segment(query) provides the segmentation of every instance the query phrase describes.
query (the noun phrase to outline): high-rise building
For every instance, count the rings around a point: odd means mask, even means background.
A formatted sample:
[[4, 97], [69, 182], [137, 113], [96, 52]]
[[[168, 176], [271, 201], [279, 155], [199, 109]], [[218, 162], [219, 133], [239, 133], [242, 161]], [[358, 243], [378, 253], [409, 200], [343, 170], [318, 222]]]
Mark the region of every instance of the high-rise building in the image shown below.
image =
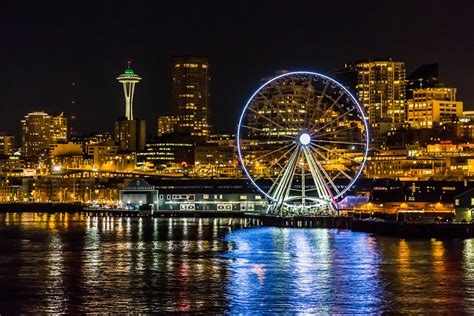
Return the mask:
[[142, 78], [136, 74], [134, 72], [130, 67], [131, 61], [128, 62], [128, 67], [123, 74], [119, 75], [116, 79], [122, 84], [124, 92], [125, 100], [125, 117], [129, 120], [134, 120], [133, 113], [133, 103], [135, 86]]
[[357, 95], [360, 101], [366, 110], [370, 125], [382, 122], [397, 123], [405, 123], [405, 79], [406, 74], [405, 70], [405, 66], [403, 62], [396, 62], [391, 59], [372, 61], [358, 63], [357, 67], [358, 71], [357, 90]]
[[390, 58], [381, 60], [367, 61], [361, 61], [356, 64], [357, 74], [357, 83], [355, 90], [360, 103], [365, 109], [368, 120], [371, 128], [370, 139], [371, 148], [382, 148], [386, 141], [386, 134], [398, 129], [404, 125], [406, 120], [405, 88], [406, 80], [405, 66], [403, 62], [397, 62]]
[[67, 116], [66, 118], [62, 112], [61, 114], [53, 116], [51, 116], [51, 133], [50, 131], [51, 142], [56, 143], [61, 142], [66, 143], [68, 140], [68, 125]]
[[115, 126], [115, 141], [118, 143], [120, 150], [131, 152], [141, 151], [145, 148], [145, 144], [146, 130], [145, 121], [136, 119], [132, 120], [127, 120], [125, 117], [116, 121]]
[[169, 134], [174, 133], [177, 122], [176, 116], [172, 115], [163, 115], [158, 117], [157, 124], [157, 136], [161, 136], [165, 134]]
[[407, 101], [408, 105], [408, 121], [412, 127], [419, 128], [431, 128], [435, 123], [450, 122], [463, 116], [463, 102], [456, 99], [456, 88], [438, 87], [434, 88], [419, 89], [412, 91], [413, 98]]
[[433, 88], [438, 84], [439, 71], [438, 70], [438, 64], [426, 64], [419, 67], [412, 73], [407, 77], [406, 86], [406, 99], [412, 99], [414, 90], [422, 89]]
[[120, 150], [131, 152], [139, 151], [144, 149], [145, 145], [146, 124], [145, 120], [135, 119], [133, 113], [133, 102], [135, 86], [142, 78], [135, 74], [130, 67], [130, 62], [129, 60], [128, 67], [123, 74], [117, 77], [117, 79], [123, 86], [125, 101], [125, 116], [117, 120], [115, 124], [115, 141], [118, 143]]
[[0, 133], [0, 155], [9, 155], [13, 154], [15, 147], [15, 137], [11, 135], [9, 135], [5, 133]]
[[194, 136], [207, 137], [210, 131], [209, 118], [209, 84], [210, 80], [208, 62], [207, 57], [181, 56], [172, 58], [171, 66], [172, 86], [172, 105], [173, 115], [175, 115], [177, 120], [176, 127], [176, 132]]
[[44, 112], [33, 112], [28, 114], [27, 114], [21, 122], [22, 126], [22, 151], [25, 156], [34, 156], [38, 154], [41, 150], [48, 148], [51, 141], [50, 135], [51, 131], [51, 116]]

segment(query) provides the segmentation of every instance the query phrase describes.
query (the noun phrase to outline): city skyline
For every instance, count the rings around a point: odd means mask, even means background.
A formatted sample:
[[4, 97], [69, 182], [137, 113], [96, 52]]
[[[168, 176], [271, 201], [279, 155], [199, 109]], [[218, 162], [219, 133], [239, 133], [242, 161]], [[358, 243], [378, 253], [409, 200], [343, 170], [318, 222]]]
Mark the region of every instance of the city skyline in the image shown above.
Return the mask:
[[[13, 21], [4, 21], [8, 49], [0, 54], [6, 60], [4, 82], [6, 89], [1, 114], [5, 117], [7, 112], [12, 119], [2, 121], [2, 130], [19, 135], [19, 121], [26, 113], [37, 111], [52, 113], [68, 112], [72, 98], [76, 103], [78, 132], [112, 130], [114, 121], [123, 111], [121, 90], [113, 78], [121, 73], [126, 62], [131, 59], [136, 70], [144, 77], [135, 99], [136, 116], [149, 120], [148, 132], [154, 131], [157, 116], [171, 111], [170, 74], [169, 64], [171, 56], [185, 54], [209, 56], [211, 80], [210, 121], [217, 131], [235, 126], [240, 111], [248, 98], [258, 85], [260, 78], [270, 76], [280, 69], [316, 71], [330, 75], [344, 64], [355, 60], [388, 56], [406, 63], [407, 75], [421, 64], [435, 62], [440, 63], [440, 79], [449, 86], [456, 87], [466, 110], [472, 109], [474, 94], [471, 90], [472, 80], [468, 73], [462, 73], [463, 69], [468, 69], [472, 62], [468, 57], [472, 51], [470, 44], [462, 50], [456, 50], [456, 59], [452, 55], [453, 43], [465, 43], [467, 35], [464, 30], [472, 23], [463, 16], [470, 10], [459, 11], [444, 7], [441, 2], [429, 3], [432, 14], [414, 17], [425, 9], [422, 3], [411, 4], [409, 9], [402, 10], [384, 20], [364, 11], [365, 6], [382, 12], [387, 5], [367, 2], [367, 6], [350, 4], [334, 22], [324, 17], [320, 27], [309, 31], [297, 32], [311, 24], [309, 18], [316, 8], [314, 4], [307, 4], [309, 10], [291, 9], [288, 13], [276, 4], [269, 6], [259, 4], [241, 3], [227, 10], [210, 3], [185, 11], [169, 3], [166, 8], [156, 4], [135, 3], [124, 6], [105, 2], [89, 14], [86, 5], [71, 9], [59, 6], [50, 12], [44, 7], [29, 12], [43, 13], [41, 20], [27, 14]], [[275, 46], [278, 40], [295, 33], [295, 43], [293, 48], [288, 45]], [[361, 33], [366, 25], [376, 21], [381, 27]], [[145, 16], [150, 25], [135, 25], [133, 21]], [[120, 32], [115, 30], [116, 23], [124, 20], [127, 27]], [[168, 13], [179, 12], [158, 20], [163, 9]], [[304, 42], [305, 34], [321, 40]], [[302, 15], [293, 23], [282, 23], [286, 17], [289, 22], [298, 14]], [[281, 25], [273, 32], [268, 32], [269, 25]], [[336, 9], [330, 4], [323, 4], [328, 11]], [[219, 29], [215, 28], [216, 19], [223, 23]], [[307, 46], [306, 50], [295, 49], [299, 45]], [[440, 22], [432, 16], [445, 16]], [[318, 43], [324, 43], [327, 48], [321, 50]], [[36, 44], [39, 50], [32, 50], [30, 46]], [[77, 23], [83, 19], [91, 25]], [[57, 17], [68, 17], [66, 23]], [[57, 40], [63, 40], [63, 45], [56, 45]], [[184, 35], [192, 40], [181, 41]], [[70, 87], [74, 81], [76, 93]], [[423, 35], [424, 41], [419, 41], [419, 35]], [[12, 4], [10, 10], [18, 10]], [[36, 79], [41, 72], [41, 80]]]

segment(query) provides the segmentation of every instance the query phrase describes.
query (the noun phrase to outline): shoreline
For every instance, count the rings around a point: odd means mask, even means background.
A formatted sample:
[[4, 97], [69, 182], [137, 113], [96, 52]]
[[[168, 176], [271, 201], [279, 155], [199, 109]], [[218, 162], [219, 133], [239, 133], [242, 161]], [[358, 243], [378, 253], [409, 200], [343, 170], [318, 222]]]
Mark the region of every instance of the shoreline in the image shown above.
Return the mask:
[[304, 216], [282, 217], [243, 211], [154, 211], [146, 210], [136, 211], [112, 209], [94, 209], [78, 203], [0, 203], [0, 213], [47, 213], [51, 214], [64, 213], [81, 213], [95, 217], [103, 217], [172, 218], [239, 218], [245, 220], [245, 227], [265, 227], [300, 228], [312, 228], [347, 229], [357, 232], [371, 233], [376, 235], [406, 238], [439, 238], [443, 239], [466, 238], [474, 238], [474, 223], [458, 222], [427, 222], [361, 219], [350, 216]]

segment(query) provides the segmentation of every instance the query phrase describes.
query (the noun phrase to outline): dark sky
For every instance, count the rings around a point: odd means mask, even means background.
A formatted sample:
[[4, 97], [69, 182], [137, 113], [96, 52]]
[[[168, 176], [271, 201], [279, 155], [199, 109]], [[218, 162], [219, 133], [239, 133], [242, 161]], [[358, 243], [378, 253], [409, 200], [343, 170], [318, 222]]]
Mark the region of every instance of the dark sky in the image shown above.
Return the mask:
[[2, 2], [0, 26], [1, 43], [0, 52], [2, 63], [1, 71], [0, 130], [18, 134], [22, 116], [33, 110], [44, 110], [48, 112], [69, 112], [72, 93], [71, 83], [75, 81], [79, 132], [111, 130], [115, 119], [124, 112], [122, 89], [114, 78], [123, 71], [129, 58], [133, 61], [132, 68], [144, 78], [136, 90], [135, 115], [146, 118], [150, 133], [155, 131], [157, 115], [169, 111], [170, 89], [169, 59], [172, 55], [193, 54], [209, 56], [212, 77], [211, 86], [211, 123], [219, 130], [234, 130], [240, 110], [259, 83], [260, 78], [271, 75], [278, 69], [318, 71], [329, 75], [344, 63], [353, 60], [386, 56], [405, 61], [409, 72], [423, 63], [439, 62], [441, 82], [457, 88], [466, 108], [474, 108], [474, 5], [472, 1], [379, 1], [296, 1], [138, 1], [19, 1]]

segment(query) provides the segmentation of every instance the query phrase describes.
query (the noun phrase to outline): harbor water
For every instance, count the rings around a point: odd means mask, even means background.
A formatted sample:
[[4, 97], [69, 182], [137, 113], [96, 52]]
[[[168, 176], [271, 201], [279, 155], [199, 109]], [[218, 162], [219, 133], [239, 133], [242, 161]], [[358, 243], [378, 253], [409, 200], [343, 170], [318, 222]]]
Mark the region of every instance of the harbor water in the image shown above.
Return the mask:
[[389, 312], [474, 314], [474, 240], [403, 239], [335, 229], [287, 228], [263, 227], [244, 228], [241, 219], [189, 219], [88, 217], [82, 214], [12, 213], [0, 213], [0, 313], [92, 313], [115, 312], [208, 312], [234, 314], [273, 313], [380, 313]]

